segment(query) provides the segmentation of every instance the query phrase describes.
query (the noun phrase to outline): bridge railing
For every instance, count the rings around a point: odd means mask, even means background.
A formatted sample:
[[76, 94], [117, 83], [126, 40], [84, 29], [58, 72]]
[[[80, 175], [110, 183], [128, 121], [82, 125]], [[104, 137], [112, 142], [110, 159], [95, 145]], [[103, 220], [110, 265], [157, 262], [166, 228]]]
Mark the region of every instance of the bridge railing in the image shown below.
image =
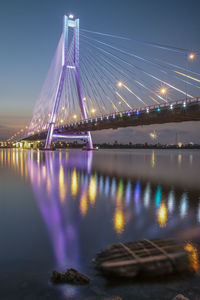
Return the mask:
[[[196, 98], [183, 99], [175, 101], [171, 101], [167, 103], [165, 103], [154, 105], [139, 107], [123, 111], [115, 112], [108, 114], [97, 116], [94, 118], [90, 118], [72, 123], [66, 124], [56, 128], [54, 129], [63, 129], [71, 127], [73, 128], [77, 125], [91, 123], [107, 120], [115, 119], [117, 117], [131, 116], [131, 115], [135, 114], [139, 116], [141, 112], [145, 112], [148, 113], [153, 111], [156, 110], [160, 113], [160, 109], [168, 107], [171, 110], [177, 106], [183, 105], [184, 109], [185, 107], [186, 109], [188, 104], [196, 102], [200, 102], [200, 97], [194, 97]], [[45, 134], [47, 130], [43, 130], [38, 134]], [[30, 135], [29, 138], [33, 136], [34, 138], [34, 135]]]
[[139, 115], [139, 113], [145, 111], [148, 113], [151, 111], [161, 108], [166, 107], [170, 107], [168, 108], [172, 109], [177, 105], [183, 104], [184, 107], [188, 106], [186, 105], [193, 102], [200, 102], [200, 97], [194, 97], [196, 98], [177, 100], [179, 101], [172, 101], [165, 103], [154, 105], [139, 107], [132, 109], [128, 109], [130, 110], [116, 112], [95, 117], [96, 118], [90, 118], [67, 124], [62, 126], [61, 128], [64, 128], [70, 126], [75, 126], [78, 124], [82, 124], [94, 122], [102, 121], [106, 119], [110, 119], [110, 117], [116, 118], [115, 117], [123, 115], [127, 115], [135, 113]]

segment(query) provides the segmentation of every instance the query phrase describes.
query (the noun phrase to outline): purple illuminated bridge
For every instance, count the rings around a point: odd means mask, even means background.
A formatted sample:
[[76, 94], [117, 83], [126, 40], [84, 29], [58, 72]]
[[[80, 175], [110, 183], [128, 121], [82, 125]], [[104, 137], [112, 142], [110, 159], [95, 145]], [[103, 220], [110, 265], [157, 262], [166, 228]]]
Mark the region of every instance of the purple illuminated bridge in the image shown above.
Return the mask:
[[29, 126], [11, 137], [8, 142], [24, 140], [31, 141], [44, 140], [46, 150], [51, 148], [52, 140], [75, 139], [85, 140], [88, 150], [93, 149], [91, 131], [113, 128], [114, 129], [122, 127], [200, 120], [200, 100], [199, 96], [200, 82], [200, 75], [197, 71], [199, 51], [192, 51], [178, 47], [136, 40], [132, 37], [121, 36], [105, 33], [91, 31], [87, 29], [80, 29], [79, 20], [70, 15], [63, 18], [63, 27], [61, 36], [43, 86], [34, 110], [32, 119]]

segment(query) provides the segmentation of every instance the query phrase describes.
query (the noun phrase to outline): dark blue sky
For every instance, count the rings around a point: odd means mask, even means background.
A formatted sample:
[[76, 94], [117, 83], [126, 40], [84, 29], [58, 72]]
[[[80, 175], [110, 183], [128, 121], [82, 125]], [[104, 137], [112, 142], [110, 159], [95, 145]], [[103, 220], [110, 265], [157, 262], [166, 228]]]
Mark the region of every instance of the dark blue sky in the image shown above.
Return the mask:
[[[71, 12], [80, 18], [80, 24], [82, 28], [98, 31], [126, 35], [137, 39], [171, 45], [183, 48], [200, 49], [200, 41], [199, 37], [200, 29], [199, 15], [200, 7], [200, 1], [170, 0], [165, 1], [151, 0], [126, 0], [122, 1], [114, 0], [79, 0], [75, 1], [59, 0], [0, 0], [0, 138], [8, 136], [17, 129], [28, 124], [34, 106], [53, 55], [62, 30], [62, 16]], [[160, 131], [161, 141], [173, 142], [172, 138], [174, 134], [173, 127], [180, 133], [181, 139], [186, 141], [193, 140], [200, 142], [199, 132], [200, 122], [193, 124], [189, 123], [130, 129], [124, 130], [103, 132], [98, 135], [98, 139], [103, 140], [116, 139], [138, 141], [147, 141], [148, 133], [153, 127]]]

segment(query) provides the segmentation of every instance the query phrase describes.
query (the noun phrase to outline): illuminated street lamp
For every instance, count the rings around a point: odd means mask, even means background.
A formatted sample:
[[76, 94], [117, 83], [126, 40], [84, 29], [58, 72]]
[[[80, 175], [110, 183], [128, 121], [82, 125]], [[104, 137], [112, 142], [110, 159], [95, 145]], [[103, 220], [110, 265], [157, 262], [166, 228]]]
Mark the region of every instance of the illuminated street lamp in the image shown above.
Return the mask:
[[168, 90], [164, 87], [161, 87], [160, 92], [160, 94], [165, 95], [166, 95], [167, 91]]
[[188, 58], [191, 62], [192, 61], [195, 59], [195, 54], [194, 53], [190, 53], [188, 56]]
[[117, 85], [118, 87], [122, 87], [123, 85], [123, 83], [119, 81]]
[[160, 93], [164, 98], [165, 96], [165, 101], [167, 101], [167, 93], [168, 91], [166, 87], [161, 87], [160, 89]]

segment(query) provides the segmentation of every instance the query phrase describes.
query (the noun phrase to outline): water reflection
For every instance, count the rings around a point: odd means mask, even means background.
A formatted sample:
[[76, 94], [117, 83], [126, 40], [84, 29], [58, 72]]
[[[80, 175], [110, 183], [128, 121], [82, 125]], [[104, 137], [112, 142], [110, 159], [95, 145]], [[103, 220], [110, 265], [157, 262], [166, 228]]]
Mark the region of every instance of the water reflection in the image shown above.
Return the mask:
[[168, 198], [168, 209], [169, 213], [172, 213], [174, 209], [175, 201], [175, 197], [173, 189], [172, 191], [170, 191]]
[[[177, 235], [176, 229], [184, 231], [186, 226], [200, 224], [200, 203], [194, 206], [190, 198], [190, 194], [174, 186], [157, 184], [150, 179], [146, 180], [142, 179], [138, 176], [132, 177], [121, 176], [117, 172], [109, 173], [108, 169], [100, 170], [93, 165], [93, 152], [76, 151], [68, 152], [63, 151], [55, 152], [25, 151], [14, 149], [12, 150], [0, 150], [0, 166], [8, 167], [21, 176], [25, 181], [29, 178], [33, 188], [39, 208], [44, 219], [50, 235], [56, 259], [56, 267], [62, 270], [72, 266], [81, 270], [80, 255], [80, 229], [89, 224], [93, 229], [97, 227], [99, 232], [104, 236], [110, 235], [109, 241], [113, 241], [117, 238], [130, 240], [148, 237], [152, 238], [158, 236]], [[191, 243], [187, 245], [187, 250], [190, 254], [194, 266], [198, 256], [194, 247]], [[151, 154], [152, 166], [156, 167], [155, 162], [155, 152]], [[183, 159], [177, 158], [178, 163], [182, 163]]]
[[151, 195], [151, 191], [150, 184], [148, 183], [145, 189], [144, 194], [144, 207], [148, 208], [150, 203]]
[[158, 211], [158, 222], [160, 226], [161, 227], [165, 227], [167, 223], [168, 215], [168, 213], [167, 208], [165, 203], [162, 203], [159, 208]]
[[78, 181], [76, 169], [73, 169], [71, 181], [71, 191], [73, 196], [76, 196], [78, 188]]
[[186, 215], [188, 210], [188, 203], [187, 194], [185, 193], [181, 196], [180, 207], [180, 215], [183, 219]]
[[96, 180], [94, 175], [92, 175], [89, 182], [88, 192], [91, 205], [94, 206], [97, 192], [97, 187]]
[[197, 248], [194, 244], [190, 243], [188, 243], [185, 245], [185, 249], [188, 253], [189, 261], [191, 269], [192, 269], [197, 272], [198, 270], [199, 272], [199, 260]]

